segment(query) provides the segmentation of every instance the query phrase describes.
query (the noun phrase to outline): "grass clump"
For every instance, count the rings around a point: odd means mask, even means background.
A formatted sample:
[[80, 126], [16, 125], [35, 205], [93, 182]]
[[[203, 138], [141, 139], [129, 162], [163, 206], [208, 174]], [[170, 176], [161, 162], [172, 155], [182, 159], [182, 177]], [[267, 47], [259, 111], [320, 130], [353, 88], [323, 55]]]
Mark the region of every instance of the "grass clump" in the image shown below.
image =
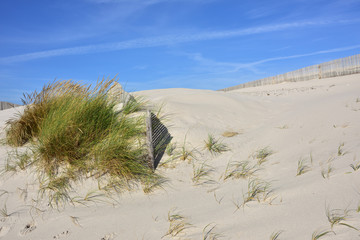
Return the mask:
[[350, 167], [355, 171], [359, 170], [360, 168], [360, 162], [358, 162], [354, 164], [350, 164]]
[[269, 147], [264, 147], [266, 148], [263, 148], [259, 150], [255, 153], [255, 158], [257, 159], [258, 163], [258, 165], [260, 165], [265, 162], [266, 162], [268, 156], [269, 156], [274, 153], [273, 152]]
[[226, 145], [222, 143], [212, 135], [210, 134], [208, 134], [208, 138], [205, 142], [205, 149], [207, 149], [210, 153], [214, 155], [219, 154], [223, 152], [228, 151], [229, 149]]
[[265, 201], [271, 198], [271, 195], [273, 191], [270, 187], [271, 187], [270, 183], [256, 178], [254, 179], [250, 179], [248, 183], [248, 191], [243, 196], [243, 204], [241, 205], [245, 206], [246, 203], [257, 200], [258, 202]]
[[235, 162], [229, 162], [225, 171], [224, 177], [224, 181], [230, 178], [234, 178], [236, 179], [243, 178], [247, 178], [253, 175], [255, 172], [259, 170], [256, 166], [252, 166], [250, 162], [248, 161], [237, 161]]
[[24, 158], [19, 166], [21, 169], [33, 164], [40, 175], [40, 195], [45, 194], [49, 196], [49, 201], [58, 204], [69, 199], [69, 193], [71, 189], [71, 183], [86, 177], [107, 178], [106, 188], [118, 183], [129, 186], [135, 182], [143, 182], [157, 177], [149, 167], [147, 159], [148, 154], [144, 144], [145, 128], [145, 122], [142, 115], [131, 114], [140, 110], [144, 107], [144, 101], [139, 101], [133, 98], [126, 102], [121, 110], [116, 111], [117, 100], [108, 94], [116, 82], [115, 79], [102, 79], [94, 88], [71, 81], [57, 81], [44, 86], [41, 92], [24, 95], [23, 103], [26, 104], [24, 112], [7, 122], [6, 139], [8, 144], [17, 147], [29, 143], [32, 153], [31, 158]]
[[307, 164], [306, 166], [306, 162], [304, 158], [303, 160], [302, 158], [298, 161], [297, 168], [297, 172], [296, 176], [299, 176], [309, 171], [310, 169], [310, 168]]
[[214, 183], [214, 179], [213, 181], [210, 177], [213, 172], [214, 172], [214, 168], [204, 162], [199, 165], [200, 166], [195, 166], [195, 164], [193, 164], [193, 172], [192, 183], [193, 181], [194, 185], [208, 184]]
[[345, 144], [344, 143], [340, 143], [338, 147], [337, 155], [340, 156], [342, 156], [346, 154], [346, 152], [344, 152], [343, 148]]
[[314, 231], [312, 235], [312, 239], [311, 237], [312, 240], [317, 240], [329, 234], [330, 233], [334, 233], [334, 234], [336, 233], [332, 231], [320, 230], [318, 231]]
[[335, 225], [342, 225], [353, 229], [359, 231], [358, 229], [344, 222], [344, 221], [348, 220], [349, 216], [350, 210], [346, 209], [345, 210], [339, 209], [332, 209], [331, 211], [329, 207], [326, 207], [326, 215], [331, 227], [331, 231]]
[[220, 234], [215, 232], [214, 231], [216, 227], [217, 226], [213, 224], [210, 224], [206, 225], [203, 229], [203, 235], [202, 240], [217, 240], [223, 237], [224, 236]]
[[169, 227], [168, 231], [163, 237], [170, 235], [170, 236], [175, 237], [184, 232], [184, 230], [188, 229], [191, 225], [192, 224], [188, 223], [187, 218], [176, 212], [174, 211], [177, 209], [172, 209], [172, 210], [168, 212], [168, 217]]

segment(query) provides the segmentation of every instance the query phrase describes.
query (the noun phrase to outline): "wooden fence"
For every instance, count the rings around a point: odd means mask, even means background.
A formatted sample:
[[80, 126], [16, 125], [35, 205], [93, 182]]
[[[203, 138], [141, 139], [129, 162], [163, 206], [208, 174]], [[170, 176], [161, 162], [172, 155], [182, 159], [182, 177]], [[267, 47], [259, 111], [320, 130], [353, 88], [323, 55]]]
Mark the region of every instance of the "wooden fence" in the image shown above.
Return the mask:
[[165, 125], [163, 125], [158, 117], [149, 110], [147, 110], [146, 122], [147, 132], [147, 142], [149, 154], [149, 164], [152, 169], [155, 170], [161, 159], [164, 153], [167, 146], [171, 140], [172, 138]]
[[274, 84], [285, 82], [290, 82], [305, 81], [314, 79], [318, 79], [334, 77], [353, 74], [360, 73], [360, 54], [355, 55], [327, 62], [320, 64], [307, 67], [283, 74], [278, 75], [257, 80], [241, 84], [231, 87], [218, 90], [221, 91], [229, 91], [243, 88]]
[[19, 106], [21, 105], [19, 105], [7, 102], [5, 102], [1, 101], [0, 104], [0, 110], [3, 110], [16, 107]]

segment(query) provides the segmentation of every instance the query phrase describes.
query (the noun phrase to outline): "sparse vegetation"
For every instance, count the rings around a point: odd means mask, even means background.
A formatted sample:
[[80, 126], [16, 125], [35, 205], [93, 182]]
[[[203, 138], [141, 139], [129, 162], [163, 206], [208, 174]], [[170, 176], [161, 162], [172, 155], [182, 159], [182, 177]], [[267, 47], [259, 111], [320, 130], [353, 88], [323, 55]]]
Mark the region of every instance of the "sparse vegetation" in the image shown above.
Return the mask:
[[186, 138], [187, 137], [185, 137], [183, 145], [180, 147], [180, 151], [179, 151], [178, 155], [180, 159], [181, 160], [185, 161], [186, 160], [190, 161], [195, 158], [195, 153], [196, 149], [192, 148], [190, 151], [187, 145]]
[[217, 240], [223, 237], [221, 234], [214, 232], [214, 231], [216, 227], [217, 226], [213, 224], [209, 224], [205, 226], [203, 230], [203, 235], [202, 240]]
[[228, 151], [229, 149], [226, 145], [222, 143], [217, 139], [215, 139], [215, 137], [209, 133], [207, 141], [205, 141], [205, 147], [210, 153], [214, 155], [219, 154], [223, 152]]
[[297, 173], [296, 175], [298, 176], [303, 174], [309, 171], [310, 169], [310, 168], [307, 164], [306, 166], [306, 162], [304, 158], [303, 160], [302, 158], [298, 161], [297, 168]]
[[243, 206], [247, 203], [251, 201], [257, 200], [258, 202], [263, 201], [265, 201], [269, 199], [272, 192], [272, 189], [270, 188], [271, 184], [267, 182], [256, 178], [257, 179], [250, 179], [248, 183], [248, 191], [243, 196]]
[[214, 172], [214, 168], [209, 165], [207, 165], [205, 161], [198, 166], [195, 166], [195, 164], [193, 164], [193, 174], [192, 181], [195, 185], [206, 184], [210, 184], [216, 182], [210, 178], [210, 175]]
[[279, 238], [280, 234], [284, 231], [281, 230], [276, 232], [275, 232], [271, 234], [270, 239], [271, 240], [281, 240]]
[[[44, 87], [41, 92], [24, 95], [23, 103], [27, 105], [23, 113], [7, 122], [6, 137], [7, 143], [15, 147], [22, 146], [26, 143], [31, 143], [31, 155], [18, 155], [16, 165], [5, 165], [5, 171], [24, 169], [33, 165], [40, 176], [40, 196], [48, 196], [49, 204], [58, 207], [60, 203], [69, 201], [73, 183], [87, 177], [103, 178], [108, 180], [103, 188], [116, 190], [125, 186], [130, 189], [137, 183], [147, 183], [159, 179], [158, 175], [152, 172], [147, 159], [148, 154], [144, 142], [145, 122], [141, 114], [137, 115], [131, 114], [140, 110], [144, 107], [145, 102], [132, 98], [126, 103], [120, 111], [115, 111], [116, 102], [108, 93], [116, 79], [103, 79], [94, 88], [71, 81], [56, 81]], [[116, 187], [116, 183], [122, 183]]]
[[314, 231], [312, 235], [312, 240], [317, 240], [330, 233], [334, 233], [334, 234], [336, 233], [332, 231], [320, 230], [318, 231]]
[[10, 217], [11, 216], [17, 212], [10, 212], [12, 213], [8, 212], [8, 210], [6, 204], [5, 204], [3, 208], [0, 209], [0, 213], [1, 217], [6, 218]]
[[243, 178], [247, 178], [253, 175], [258, 169], [256, 166], [252, 166], [250, 162], [248, 161], [237, 161], [235, 162], [229, 162], [226, 168], [224, 176], [224, 180], [226, 180], [230, 178], [236, 178], [234, 179]]
[[328, 169], [322, 169], [321, 174], [324, 179], [326, 178], [329, 179], [330, 175], [330, 174], [333, 170], [333, 168], [330, 162], [329, 161], [327, 168]]
[[358, 229], [344, 222], [344, 221], [348, 220], [349, 216], [350, 210], [346, 209], [344, 210], [340, 209], [336, 209], [330, 210], [330, 209], [327, 205], [326, 210], [326, 215], [331, 227], [331, 231], [335, 225], [342, 225], [353, 229], [358, 231]]
[[360, 168], [360, 162], [358, 162], [354, 164], [350, 164], [350, 167], [355, 171], [359, 170]]
[[258, 163], [258, 165], [260, 165], [266, 161], [267, 160], [266, 158], [272, 154], [273, 154], [273, 151], [268, 147], [264, 147], [266, 148], [263, 148], [259, 150], [255, 153], [255, 158], [257, 159]]
[[172, 156], [173, 155], [176, 148], [176, 143], [174, 143], [170, 142], [167, 146], [165, 151], [168, 156]]
[[168, 221], [170, 225], [168, 231], [163, 237], [170, 235], [170, 236], [175, 237], [191, 226], [191, 225], [184, 216], [183, 216], [176, 212], [175, 213], [176, 209], [173, 209], [168, 212]]
[[338, 147], [337, 155], [340, 156], [341, 156], [345, 155], [345, 151], [344, 153], [343, 148], [345, 144], [344, 143], [340, 143], [340, 145]]

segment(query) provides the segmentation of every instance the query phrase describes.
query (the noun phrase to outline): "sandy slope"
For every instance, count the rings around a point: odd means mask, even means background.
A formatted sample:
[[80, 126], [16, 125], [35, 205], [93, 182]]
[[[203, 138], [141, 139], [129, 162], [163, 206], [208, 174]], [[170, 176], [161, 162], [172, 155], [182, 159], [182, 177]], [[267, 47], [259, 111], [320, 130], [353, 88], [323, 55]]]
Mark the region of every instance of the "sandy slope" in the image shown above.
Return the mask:
[[[156, 104], [165, 103], [164, 112], [168, 117], [167, 125], [179, 149], [183, 146], [194, 152], [195, 157], [191, 162], [178, 160], [156, 169], [169, 179], [168, 185], [147, 196], [141, 191], [125, 193], [118, 198], [119, 203], [115, 205], [100, 203], [74, 207], [70, 206], [60, 212], [35, 203], [37, 187], [31, 174], [24, 172], [0, 178], [0, 195], [0, 208], [6, 207], [11, 216], [3, 218], [0, 224], [0, 236], [4, 239], [159, 239], [171, 239], [170, 235], [163, 237], [169, 229], [168, 212], [179, 213], [192, 225], [182, 232], [177, 239], [202, 239], [203, 228], [209, 224], [216, 225], [213, 232], [221, 234], [223, 239], [268, 239], [273, 232], [282, 231], [279, 239], [310, 239], [314, 230], [331, 230], [325, 213], [327, 205], [331, 209], [350, 210], [348, 220], [343, 222], [360, 229], [360, 213], [354, 210], [360, 205], [360, 169], [356, 172], [349, 166], [360, 162], [360, 74], [335, 78], [250, 88], [229, 92], [183, 89], [168, 89], [137, 92]], [[231, 179], [224, 181], [222, 177], [229, 161], [248, 161], [255, 166], [257, 161], [253, 156], [259, 150], [266, 147], [273, 152], [258, 168], [252, 179], [259, 179], [271, 184], [271, 190], [266, 201], [251, 201], [238, 209], [236, 205], [241, 204], [248, 189], [248, 179]], [[222, 140], [232, 150], [214, 157], [204, 149], [204, 141], [209, 133]], [[328, 235], [320, 239], [360, 239], [360, 232], [343, 225], [335, 225], [333, 230], [337, 233]], [[196, 185], [192, 182], [193, 170], [204, 162], [213, 170], [209, 178], [212, 182]], [[297, 164], [302, 158], [310, 170], [297, 177]], [[13, 115], [14, 109], [0, 111], [0, 124]], [[5, 163], [8, 147], [0, 146], [0, 161]], [[225, 131], [233, 131], [241, 133], [230, 138], [220, 136]], [[332, 169], [328, 177], [322, 177], [322, 170], [327, 171], [329, 165]], [[337, 149], [343, 144], [340, 156]], [[91, 189], [86, 184], [82, 189]], [[170, 158], [166, 155], [163, 162]]]

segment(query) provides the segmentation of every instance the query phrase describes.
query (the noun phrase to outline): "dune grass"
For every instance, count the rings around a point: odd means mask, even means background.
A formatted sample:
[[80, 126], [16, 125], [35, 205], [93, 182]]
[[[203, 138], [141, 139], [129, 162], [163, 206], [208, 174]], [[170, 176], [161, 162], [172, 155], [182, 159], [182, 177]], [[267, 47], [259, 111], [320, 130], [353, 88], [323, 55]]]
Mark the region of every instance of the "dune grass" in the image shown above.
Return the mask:
[[350, 215], [350, 210], [346, 209], [345, 210], [339, 209], [332, 209], [331, 211], [328, 205], [326, 208], [326, 215], [328, 220], [330, 224], [331, 230], [333, 230], [333, 227], [336, 225], [340, 225], [348, 227], [357, 231], [359, 231], [359, 229], [358, 229], [353, 226], [346, 223], [344, 222], [347, 221], [349, 219]]
[[253, 165], [248, 161], [236, 161], [234, 162], [229, 162], [227, 165], [223, 179], [224, 179], [224, 181], [230, 178], [238, 179], [241, 178], [247, 178], [252, 176], [255, 172], [259, 170], [260, 169]]
[[267, 161], [267, 157], [273, 154], [274, 153], [269, 147], [265, 147], [263, 148], [258, 150], [254, 155], [254, 156], [257, 160], [259, 166], [260, 165]]
[[281, 229], [280, 231], [274, 232], [271, 234], [270, 239], [271, 240], [280, 240], [279, 237], [283, 231]]
[[173, 209], [168, 212], [168, 217], [169, 227], [168, 231], [163, 237], [170, 235], [170, 236], [175, 237], [182, 233], [191, 226], [186, 217], [182, 216], [180, 213], [176, 212], [176, 209]]
[[49, 201], [57, 205], [61, 202], [69, 200], [69, 193], [72, 189], [70, 184], [86, 177], [106, 178], [104, 189], [113, 189], [117, 190], [124, 187], [131, 188], [135, 182], [148, 183], [159, 179], [159, 175], [153, 173], [147, 162], [148, 155], [145, 145], [145, 122], [142, 114], [133, 114], [143, 109], [146, 102], [131, 98], [119, 112], [114, 109], [118, 102], [108, 94], [116, 79], [102, 79], [94, 88], [71, 81], [56, 81], [44, 86], [41, 92], [24, 95], [23, 103], [26, 104], [24, 112], [7, 122], [6, 139], [8, 144], [18, 148], [29, 142], [32, 156], [20, 158], [20, 162], [14, 167], [25, 168], [31, 165], [35, 167], [40, 176], [40, 195], [49, 195]]
[[324, 230], [316, 230], [318, 231], [314, 231], [312, 235], [312, 239], [311, 237], [312, 240], [317, 240], [329, 234], [330, 233], [336, 234], [334, 233], [336, 232]]
[[243, 202], [242, 206], [244, 206], [249, 202], [257, 200], [259, 202], [264, 201], [271, 200], [271, 195], [273, 191], [271, 188], [271, 184], [270, 183], [257, 178], [253, 178], [255, 179], [249, 179], [248, 184], [248, 191], [244, 194], [243, 195]]
[[297, 167], [297, 172], [296, 176], [299, 176], [309, 171], [310, 171], [310, 167], [307, 164], [305, 159], [300, 158], [300, 160], [298, 160]]
[[206, 164], [206, 162], [204, 162], [197, 166], [194, 163], [193, 166], [193, 174], [192, 181], [194, 185], [211, 184], [216, 182], [210, 178], [211, 174], [216, 170], [214, 168], [209, 165]]
[[216, 139], [213, 135], [209, 134], [208, 133], [208, 138], [205, 142], [205, 149], [206, 149], [213, 155], [219, 154], [223, 152], [229, 151], [229, 148], [223, 143], [218, 140], [220, 139]]
[[207, 225], [203, 228], [203, 233], [202, 240], [217, 240], [223, 238], [223, 235], [215, 232], [216, 225], [211, 223]]

